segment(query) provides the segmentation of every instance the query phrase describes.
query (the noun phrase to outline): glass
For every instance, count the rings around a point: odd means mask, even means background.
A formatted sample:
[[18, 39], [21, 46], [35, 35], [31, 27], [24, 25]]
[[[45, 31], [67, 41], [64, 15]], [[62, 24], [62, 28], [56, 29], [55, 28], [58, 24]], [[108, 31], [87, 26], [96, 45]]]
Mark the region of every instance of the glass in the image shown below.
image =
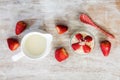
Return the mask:
[[[95, 44], [95, 39], [93, 35], [89, 32], [85, 30], [79, 30], [75, 32], [74, 32], [71, 37], [70, 40], [70, 49], [71, 49], [73, 53], [84, 54], [88, 54], [92, 52], [94, 48]], [[82, 43], [83, 45], [87, 43], [88, 45], [90, 42], [91, 49], [92, 50], [88, 53], [85, 53], [82, 48], [82, 46], [79, 46], [81, 47], [77, 50], [73, 50], [72, 45], [74, 43], [75, 43], [79, 42], [76, 38], [75, 40], [75, 36], [77, 33], [81, 33], [83, 37], [83, 38], [88, 35], [92, 37], [92, 41], [91, 42], [80, 41], [81, 45]]]

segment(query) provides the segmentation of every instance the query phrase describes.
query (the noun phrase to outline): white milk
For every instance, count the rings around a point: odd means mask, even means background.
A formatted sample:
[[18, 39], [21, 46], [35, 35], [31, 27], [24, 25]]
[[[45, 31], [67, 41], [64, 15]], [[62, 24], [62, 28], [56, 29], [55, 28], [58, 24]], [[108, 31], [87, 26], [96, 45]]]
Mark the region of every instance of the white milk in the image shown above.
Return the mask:
[[31, 35], [30, 35], [25, 39], [23, 47], [25, 49], [23, 49], [26, 53], [27, 56], [32, 57], [39, 57], [43, 52], [44, 54], [44, 52], [46, 48], [47, 43], [46, 38], [38, 34], [33, 34]]

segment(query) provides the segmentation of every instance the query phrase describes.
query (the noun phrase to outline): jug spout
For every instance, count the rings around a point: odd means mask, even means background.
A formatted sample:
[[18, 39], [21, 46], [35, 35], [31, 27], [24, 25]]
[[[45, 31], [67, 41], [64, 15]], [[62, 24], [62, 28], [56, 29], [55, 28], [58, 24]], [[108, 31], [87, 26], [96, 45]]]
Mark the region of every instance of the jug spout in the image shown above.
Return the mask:
[[47, 34], [45, 35], [48, 40], [51, 41], [53, 40], [53, 36], [51, 34]]

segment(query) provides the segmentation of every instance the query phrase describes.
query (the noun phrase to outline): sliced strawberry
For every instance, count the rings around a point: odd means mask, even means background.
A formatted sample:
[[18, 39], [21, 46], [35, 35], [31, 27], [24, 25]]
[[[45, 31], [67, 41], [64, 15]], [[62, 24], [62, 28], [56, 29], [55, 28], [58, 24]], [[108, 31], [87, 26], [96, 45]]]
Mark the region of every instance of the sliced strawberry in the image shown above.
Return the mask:
[[79, 42], [77, 43], [72, 44], [73, 51], [74, 50], [76, 50], [80, 48], [80, 46]]
[[100, 46], [104, 56], [108, 56], [111, 48], [111, 43], [107, 40], [102, 41], [100, 42]]
[[60, 48], [55, 51], [55, 56], [56, 60], [60, 62], [68, 58], [68, 56], [69, 56], [67, 52], [64, 48]]
[[8, 38], [7, 41], [9, 49], [12, 51], [16, 50], [19, 46], [20, 45], [17, 39], [12, 38]]
[[89, 42], [93, 40], [91, 36], [87, 35], [89, 36], [87, 36], [83, 39], [87, 42]]
[[81, 40], [83, 40], [83, 38], [82, 34], [79, 33], [74, 36], [80, 41]]
[[81, 46], [83, 47], [83, 51], [86, 53], [89, 53], [91, 50], [90, 46], [86, 45]]
[[56, 25], [57, 32], [60, 34], [61, 34], [65, 33], [68, 29], [68, 27], [64, 25]]
[[24, 21], [20, 21], [18, 22], [17, 22], [15, 31], [16, 35], [18, 35], [24, 31], [26, 29], [27, 25]]

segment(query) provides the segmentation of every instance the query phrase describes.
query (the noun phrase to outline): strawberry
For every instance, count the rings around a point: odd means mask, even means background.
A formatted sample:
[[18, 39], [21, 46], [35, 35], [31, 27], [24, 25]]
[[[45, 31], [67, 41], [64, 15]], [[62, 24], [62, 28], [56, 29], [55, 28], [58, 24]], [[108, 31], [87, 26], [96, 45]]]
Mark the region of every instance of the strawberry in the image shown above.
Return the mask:
[[27, 25], [24, 21], [20, 21], [18, 22], [17, 22], [15, 31], [16, 35], [18, 35], [24, 31], [26, 29]]
[[108, 56], [111, 48], [111, 43], [107, 40], [102, 41], [100, 42], [100, 46], [104, 56]]
[[79, 42], [77, 43], [72, 44], [73, 51], [74, 50], [76, 50], [80, 48], [80, 46]]
[[79, 33], [74, 36], [79, 40], [82, 40], [83, 38], [82, 34]]
[[12, 51], [16, 50], [19, 46], [20, 45], [17, 39], [12, 38], [8, 38], [7, 41], [9, 49]]
[[68, 27], [64, 25], [56, 25], [57, 32], [60, 34], [61, 34], [65, 33], [68, 29]]
[[87, 42], [88, 42], [92, 41], [92, 37], [88, 35], [89, 36], [87, 36], [83, 39]]
[[86, 45], [81, 46], [83, 47], [83, 51], [86, 53], [89, 53], [91, 50], [90, 46]]
[[69, 56], [67, 52], [64, 48], [60, 48], [55, 51], [55, 56], [56, 60], [60, 62], [68, 58], [68, 56]]

